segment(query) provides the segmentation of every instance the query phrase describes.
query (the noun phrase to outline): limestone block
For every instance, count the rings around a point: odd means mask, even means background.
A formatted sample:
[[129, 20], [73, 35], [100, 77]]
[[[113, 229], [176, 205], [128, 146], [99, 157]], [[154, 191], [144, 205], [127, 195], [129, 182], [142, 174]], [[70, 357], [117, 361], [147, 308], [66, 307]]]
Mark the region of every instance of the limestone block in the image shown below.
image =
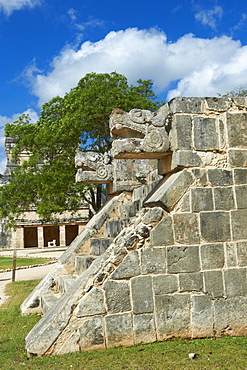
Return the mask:
[[133, 337], [132, 321], [132, 317], [131, 313], [122, 313], [118, 314], [114, 314], [105, 316], [106, 332], [106, 340], [107, 348], [114, 347], [122, 345], [123, 346], [130, 346], [134, 344]]
[[112, 313], [123, 312], [131, 310], [130, 297], [130, 290], [128, 281], [120, 280], [122, 281], [120, 281], [109, 280], [104, 283], [103, 288], [105, 292], [107, 311], [108, 313]]
[[103, 165], [98, 167], [97, 171], [85, 171], [81, 168], [78, 169], [76, 173], [76, 183], [91, 184], [89, 183], [102, 184], [109, 183], [113, 181], [112, 166], [113, 165], [109, 165], [105, 166]]
[[194, 148], [197, 150], [210, 150], [219, 149], [218, 135], [217, 130], [216, 123], [216, 119], [212, 118], [198, 117], [194, 117], [193, 121], [194, 127]]
[[172, 151], [175, 151], [179, 149], [191, 149], [192, 147], [192, 119], [190, 115], [175, 115], [172, 123], [171, 136], [171, 145]]
[[192, 212], [208, 211], [213, 210], [213, 204], [212, 189], [210, 188], [192, 188], [191, 190], [191, 194]]
[[118, 192], [126, 190], [126, 191], [130, 191], [139, 186], [147, 183], [148, 176], [151, 170], [158, 168], [155, 160], [143, 159], [135, 159], [117, 159], [113, 160], [113, 187], [112, 192]]
[[207, 174], [208, 172], [208, 179], [212, 186], [228, 186], [233, 184], [233, 180], [232, 171], [230, 170], [219, 168], [210, 168], [212, 169], [208, 169]]
[[124, 258], [128, 253], [126, 249], [122, 246], [121, 245], [119, 246], [114, 246], [114, 248], [111, 253], [110, 259], [110, 263], [111, 263], [116, 266], [117, 266], [122, 262]]
[[159, 206], [166, 210], [172, 210], [175, 205], [186, 192], [189, 187], [194, 181], [193, 177], [191, 173], [184, 169], [184, 170], [173, 174], [157, 189], [155, 193], [145, 199], [144, 206], [150, 207]]
[[215, 187], [213, 191], [214, 193], [214, 197], [215, 209], [218, 210], [228, 210], [236, 208], [235, 205], [233, 190], [233, 188], [231, 187]]
[[198, 185], [203, 186], [204, 186], [208, 185], [207, 174], [207, 173], [206, 169], [202, 168], [194, 168], [193, 167], [192, 172], [196, 178], [197, 180]]
[[246, 228], [247, 220], [247, 209], [238, 209], [240, 210], [232, 211], [231, 210], [232, 229], [233, 236], [233, 240], [240, 240], [247, 239], [247, 226]]
[[105, 224], [105, 235], [106, 237], [115, 238], [124, 227], [127, 226], [127, 221], [123, 220], [110, 220], [112, 221], [107, 221]]
[[148, 185], [144, 185], [134, 189], [132, 195], [132, 200], [134, 201], [142, 199], [140, 200], [142, 200], [147, 197], [147, 196], [149, 193], [149, 189]]
[[103, 254], [112, 242], [113, 240], [113, 238], [91, 238], [90, 241], [90, 254], [96, 256]]
[[224, 122], [220, 119], [219, 120], [219, 138], [220, 148], [224, 149], [226, 146], [226, 130]]
[[89, 291], [89, 292], [85, 294], [79, 302], [79, 303], [75, 311], [75, 316], [78, 317], [82, 317], [96, 315], [102, 314], [106, 313], [106, 309], [104, 303], [104, 295], [101, 289], [94, 287]]
[[247, 114], [245, 113], [227, 113], [226, 116], [227, 121], [226, 122], [228, 134], [229, 147], [232, 148], [236, 147], [243, 148], [247, 148], [246, 135], [247, 137]]
[[173, 215], [173, 221], [175, 237], [176, 242], [183, 244], [192, 244], [199, 243], [198, 219], [198, 215], [190, 213], [183, 213], [179, 214], [179, 213]]
[[62, 294], [70, 289], [70, 288], [73, 284], [76, 277], [72, 275], [67, 273], [68, 274], [62, 274], [57, 276], [57, 285], [58, 291]]
[[196, 272], [200, 270], [199, 254], [198, 249], [200, 248], [196, 245], [193, 245], [189, 246], [175, 246], [167, 247], [167, 263], [168, 273], [191, 272]]
[[170, 112], [173, 113], [190, 113], [188, 114], [195, 113], [203, 113], [204, 111], [203, 107], [204, 99], [205, 98], [199, 98], [195, 97], [189, 98], [182, 97], [178, 97], [173, 99], [167, 104], [169, 104]]
[[237, 105], [235, 106], [242, 107], [246, 108], [247, 106], [247, 98], [245, 97], [232, 97], [232, 101]]
[[200, 246], [201, 262], [203, 271], [204, 270], [206, 270], [223, 268], [224, 264], [224, 247], [222, 243], [217, 243], [219, 244], [205, 244]]
[[141, 268], [142, 274], [152, 274], [150, 273], [156, 274], [165, 273], [166, 271], [166, 248], [164, 247], [157, 247], [151, 248], [153, 247], [149, 247], [147, 248], [143, 248], [140, 250], [141, 262]]
[[183, 273], [179, 274], [179, 290], [182, 291], [203, 291], [203, 277], [201, 272], [198, 272], [194, 273]]
[[150, 234], [150, 238], [152, 246], [165, 245], [170, 245], [174, 243], [174, 239], [172, 225], [172, 218], [168, 215], [163, 217], [161, 221], [151, 230]]
[[242, 209], [247, 209], [247, 185], [237, 185], [236, 187], [235, 185], [236, 200], [237, 204], [237, 208], [239, 209], [244, 208]]
[[119, 246], [124, 247], [128, 250], [130, 250], [134, 248], [139, 239], [139, 237], [134, 230], [129, 227], [125, 229], [115, 238], [114, 242], [115, 244], [115, 245]]
[[160, 220], [162, 217], [164, 212], [162, 208], [158, 207], [153, 207], [155, 208], [150, 208], [145, 215], [142, 220], [143, 224], [147, 224], [146, 225], [154, 223], [160, 221]]
[[157, 341], [155, 327], [154, 316], [150, 314], [141, 314], [139, 315], [134, 315], [134, 336], [135, 344], [144, 343], [151, 343]]
[[228, 241], [231, 240], [230, 225], [230, 221], [229, 212], [217, 211], [213, 212], [201, 212], [200, 215], [201, 235], [204, 240], [208, 242]]
[[81, 350], [88, 350], [105, 349], [105, 341], [104, 332], [103, 321], [102, 317], [98, 316], [97, 316], [90, 318], [83, 323], [83, 324], [79, 329], [80, 338], [80, 342], [79, 342]]
[[[67, 293], [65, 293], [52, 307], [41, 319], [29, 333], [25, 339], [26, 343], [26, 348], [28, 352], [33, 354], [42, 355], [46, 353], [54, 342], [58, 337], [66, 326], [71, 313], [71, 308], [68, 304], [64, 308], [62, 313], [57, 313], [57, 308], [67, 300]], [[49, 323], [52, 322], [52, 325]]]
[[146, 132], [144, 139], [136, 138], [131, 138], [119, 140], [114, 140], [112, 144], [112, 154], [115, 159], [129, 159], [127, 158], [134, 159], [132, 158], [141, 159], [149, 159], [164, 158], [169, 151], [169, 139], [167, 134], [165, 128], [161, 127], [155, 127]]
[[150, 276], [139, 276], [137, 277], [133, 277], [131, 280], [131, 290], [133, 306], [133, 311], [135, 314], [152, 313], [154, 308], [153, 296], [152, 281], [152, 277]]
[[190, 337], [190, 294], [181, 294], [165, 295], [159, 295], [155, 296], [155, 309], [158, 340], [163, 340], [170, 337]]
[[227, 98], [209, 97], [205, 97], [205, 101], [208, 109], [211, 110], [219, 111], [220, 112], [224, 112], [228, 110], [231, 106], [231, 100]]
[[240, 150], [238, 149], [229, 149], [228, 151], [228, 155], [229, 159], [228, 160], [231, 167], [242, 167], [246, 168], [247, 166], [247, 150], [245, 149]]
[[239, 268], [237, 269], [228, 269], [224, 270], [224, 272], [225, 288], [227, 297], [234, 297], [239, 296], [237, 297], [246, 296], [247, 294], [247, 276], [246, 274], [247, 270], [244, 268]]
[[164, 275], [161, 275], [153, 276], [153, 284], [154, 294], [156, 295], [160, 295], [164, 294], [171, 293], [178, 291], [178, 276], [174, 274], [168, 274]]
[[180, 208], [181, 212], [189, 212], [191, 211], [190, 206], [190, 193], [188, 193], [181, 199], [180, 204]]
[[50, 291], [42, 295], [40, 299], [40, 303], [42, 311], [44, 314], [55, 304], [58, 299], [58, 298], [54, 293]]
[[190, 150], [180, 150], [173, 152], [172, 158], [171, 167], [172, 170], [181, 167], [195, 167], [200, 166], [202, 165], [202, 161], [201, 157], [197, 154], [197, 152]]
[[217, 299], [214, 304], [215, 312], [215, 327], [216, 335], [235, 335], [233, 336], [242, 335], [247, 335], [247, 322], [246, 318], [247, 306], [247, 301], [246, 297], [241, 297], [243, 298], [237, 297], [239, 298]]
[[191, 333], [193, 338], [207, 337], [212, 337], [214, 334], [214, 326], [213, 305], [209, 295], [192, 295], [191, 300], [192, 304], [191, 313]]
[[[237, 258], [236, 247], [235, 243], [231, 242], [233, 243], [227, 242], [229, 243], [225, 243], [225, 248], [226, 262], [226, 266], [229, 267], [236, 267], [237, 265]], [[247, 263], [246, 264], [247, 266]]]
[[138, 211], [139, 211], [141, 207], [141, 203], [140, 200], [135, 200], [137, 201], [127, 203], [120, 206], [119, 207], [119, 213], [120, 219], [130, 219], [130, 218], [135, 216]]
[[95, 257], [86, 255], [82, 256], [76, 256], [75, 259], [75, 272], [78, 276], [79, 275], [83, 272], [88, 269], [88, 268], [92, 263], [95, 259]]
[[140, 222], [135, 229], [136, 233], [141, 237], [144, 238], [148, 238], [150, 234], [150, 228], [146, 225], [141, 222]]
[[241, 184], [247, 184], [247, 168], [240, 168], [232, 170], [234, 171], [234, 181], [236, 185]]
[[138, 251], [134, 250], [129, 253], [122, 262], [115, 270], [110, 276], [111, 279], [124, 279], [139, 275], [141, 272], [139, 261], [139, 256]]
[[237, 242], [237, 250], [238, 262], [239, 266], [247, 266], [247, 241], [239, 241], [241, 242]]
[[58, 355], [62, 355], [67, 354], [73, 352], [78, 352], [80, 351], [80, 347], [79, 343], [80, 339], [79, 330], [78, 330], [74, 332], [73, 332], [67, 340], [63, 342], [61, 346], [59, 348], [57, 353]]
[[206, 292], [212, 296], [212, 298], [216, 298], [223, 297], [224, 295], [223, 279], [221, 270], [214, 270], [210, 271], [203, 271], [204, 279], [205, 288], [204, 286], [205, 293]]

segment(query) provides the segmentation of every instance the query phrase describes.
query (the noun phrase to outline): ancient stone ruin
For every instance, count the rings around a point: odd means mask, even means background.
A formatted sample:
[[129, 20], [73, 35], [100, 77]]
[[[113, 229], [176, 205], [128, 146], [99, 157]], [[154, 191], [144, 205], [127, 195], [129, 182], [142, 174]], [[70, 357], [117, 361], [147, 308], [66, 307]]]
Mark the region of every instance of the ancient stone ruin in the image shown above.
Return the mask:
[[[55, 224], [44, 220], [38, 215], [34, 206], [30, 206], [26, 211], [19, 215], [19, 217], [15, 219], [15, 228], [6, 228], [8, 220], [4, 218], [0, 218], [0, 249], [12, 249], [35, 248], [56, 247], [54, 246], [64, 247], [68, 246], [83, 229], [89, 218], [89, 208], [88, 204], [82, 203], [80, 208], [75, 212], [66, 211], [56, 215], [57, 223]], [[13, 160], [13, 152], [18, 138], [6, 137], [5, 142], [5, 149], [7, 162], [4, 173], [0, 179], [0, 188], [9, 183], [11, 172], [17, 167], [29, 158], [29, 154], [24, 151], [20, 153], [17, 160]]]
[[111, 135], [114, 139], [111, 152], [101, 155], [95, 153], [77, 154], [78, 182], [108, 183], [110, 198], [103, 208], [95, 215], [60, 258], [54, 268], [42, 281], [22, 305], [22, 313], [43, 312], [43, 316], [26, 338], [26, 348], [29, 353], [40, 355], [63, 354], [76, 351], [103, 349], [121, 345], [128, 346], [138, 343], [149, 343], [175, 337], [191, 338], [247, 334], [247, 287], [246, 282], [247, 256], [247, 98], [175, 98], [155, 113], [141, 110], [133, 110], [128, 113], [118, 110], [114, 111], [110, 120]]

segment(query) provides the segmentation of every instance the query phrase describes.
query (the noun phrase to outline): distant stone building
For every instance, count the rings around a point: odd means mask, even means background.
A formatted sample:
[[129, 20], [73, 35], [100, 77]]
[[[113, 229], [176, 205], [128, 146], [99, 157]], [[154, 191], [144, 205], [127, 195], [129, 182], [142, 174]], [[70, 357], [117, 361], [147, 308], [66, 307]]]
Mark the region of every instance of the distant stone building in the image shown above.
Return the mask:
[[[16, 229], [5, 229], [6, 219], [0, 219], [0, 249], [23, 248], [31, 248], [35, 247], [42, 248], [50, 246], [57, 246], [64, 247], [70, 245], [74, 239], [83, 229], [89, 218], [89, 205], [84, 205], [76, 213], [66, 212], [58, 216], [59, 221], [56, 225], [42, 221], [36, 212], [35, 208], [28, 210], [16, 220]], [[7, 161], [6, 168], [0, 180], [0, 185], [2, 186], [8, 183], [10, 174], [13, 169], [28, 158], [28, 154], [24, 152], [20, 155], [19, 163], [12, 162], [12, 152], [16, 142], [16, 138], [6, 137], [5, 146]]]

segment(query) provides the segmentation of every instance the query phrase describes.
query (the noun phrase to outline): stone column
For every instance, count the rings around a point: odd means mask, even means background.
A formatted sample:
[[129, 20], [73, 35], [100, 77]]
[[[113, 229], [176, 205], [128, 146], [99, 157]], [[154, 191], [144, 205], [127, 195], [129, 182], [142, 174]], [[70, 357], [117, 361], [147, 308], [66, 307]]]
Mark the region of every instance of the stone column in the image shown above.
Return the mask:
[[43, 226], [39, 226], [37, 227], [38, 239], [38, 248], [44, 248], [44, 237], [43, 230]]
[[13, 248], [24, 248], [24, 227], [19, 227], [14, 231], [12, 233], [11, 243], [10, 247]]
[[66, 246], [66, 238], [65, 225], [60, 225], [59, 228], [60, 241], [58, 242], [60, 243], [59, 246], [62, 247]]

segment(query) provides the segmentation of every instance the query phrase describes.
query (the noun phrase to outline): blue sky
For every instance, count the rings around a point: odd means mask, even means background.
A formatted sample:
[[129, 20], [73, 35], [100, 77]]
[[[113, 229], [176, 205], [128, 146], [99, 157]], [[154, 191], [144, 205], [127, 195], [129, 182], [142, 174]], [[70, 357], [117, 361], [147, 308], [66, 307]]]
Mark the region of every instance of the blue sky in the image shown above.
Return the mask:
[[125, 75], [133, 85], [138, 78], [153, 80], [155, 92], [166, 101], [175, 96], [213, 96], [247, 84], [247, 0], [232, 1], [228, 0], [177, 0], [169, 1], [159, 0], [147, 1], [127, 0], [119, 2], [112, 0], [0, 0], [0, 159], [0, 174], [4, 169], [5, 164], [4, 149], [4, 124], [11, 122], [24, 112], [29, 112], [33, 121], [37, 120], [40, 107], [54, 96], [62, 95], [76, 85], [79, 79], [89, 72], [109, 72], [116, 71]]

